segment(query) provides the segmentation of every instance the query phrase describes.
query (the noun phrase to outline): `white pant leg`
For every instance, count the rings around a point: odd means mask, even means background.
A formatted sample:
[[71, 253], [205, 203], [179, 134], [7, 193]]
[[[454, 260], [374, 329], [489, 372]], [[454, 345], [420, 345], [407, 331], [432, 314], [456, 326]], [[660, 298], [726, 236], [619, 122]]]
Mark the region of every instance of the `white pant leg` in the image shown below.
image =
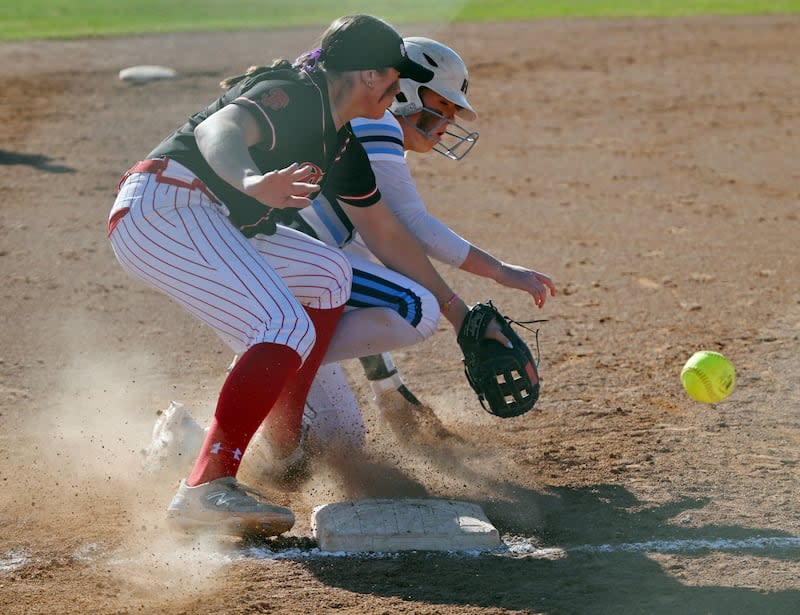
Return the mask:
[[[290, 346], [305, 360], [315, 342], [315, 330], [305, 311], [281, 277], [230, 222], [224, 207], [212, 201], [202, 190], [165, 183], [152, 173], [135, 173], [123, 183], [112, 211], [128, 208], [128, 212], [119, 221], [110, 238], [117, 259], [127, 272], [165, 293], [214, 330], [235, 352], [240, 353], [256, 343], [268, 342]], [[328, 282], [302, 298], [315, 307], [334, 307], [346, 300], [351, 282], [351, 268], [340, 250], [326, 247], [300, 234], [288, 238], [282, 236], [276, 240], [282, 252], [294, 255], [283, 259], [289, 268], [280, 272], [289, 276], [297, 270], [317, 269], [318, 278]], [[162, 175], [190, 183], [196, 176], [180, 165], [171, 161]]]
[[[437, 300], [427, 289], [405, 276], [355, 254], [345, 252], [353, 267], [353, 292], [336, 330], [323, 362], [328, 363], [380, 353], [408, 346], [420, 342], [432, 335], [436, 330], [440, 314]], [[363, 274], [385, 281], [399, 288], [407, 289], [416, 299], [414, 310], [418, 310], [418, 314], [402, 314], [392, 307], [357, 307], [352, 304], [357, 298], [361, 305], [371, 305], [379, 306], [385, 303], [381, 298], [380, 287], [376, 290], [374, 298], [369, 295], [370, 289], [357, 293]], [[366, 281], [362, 286], [366, 289], [372, 282]]]
[[256, 235], [249, 240], [259, 253], [280, 276], [301, 304], [318, 309], [330, 309], [343, 305], [349, 298], [352, 280], [352, 268], [347, 257], [340, 249], [329, 246], [299, 231], [278, 225], [274, 235]]
[[341, 366], [335, 363], [320, 366], [308, 395], [307, 404], [311, 410], [307, 413], [309, 420], [309, 432], [316, 442], [327, 450], [335, 449], [342, 451], [364, 448], [365, 426], [358, 403]]

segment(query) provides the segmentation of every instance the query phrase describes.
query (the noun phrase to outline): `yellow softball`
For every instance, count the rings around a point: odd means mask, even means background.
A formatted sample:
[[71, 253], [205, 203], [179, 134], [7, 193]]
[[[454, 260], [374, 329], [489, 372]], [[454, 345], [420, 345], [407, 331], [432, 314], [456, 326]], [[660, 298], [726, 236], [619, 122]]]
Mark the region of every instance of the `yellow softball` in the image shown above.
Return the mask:
[[721, 401], [730, 395], [736, 386], [736, 377], [735, 370], [731, 362], [718, 352], [710, 351], [698, 351], [689, 358], [681, 372], [681, 382], [688, 395], [697, 401], [705, 403], [715, 403]]

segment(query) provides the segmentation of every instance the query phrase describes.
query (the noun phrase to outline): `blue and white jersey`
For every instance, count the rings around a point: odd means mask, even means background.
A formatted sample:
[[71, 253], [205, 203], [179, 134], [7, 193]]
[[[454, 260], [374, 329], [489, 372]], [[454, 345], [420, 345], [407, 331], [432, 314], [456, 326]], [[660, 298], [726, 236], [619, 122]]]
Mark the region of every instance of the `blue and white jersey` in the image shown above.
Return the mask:
[[379, 161], [400, 162], [405, 163], [405, 159], [403, 133], [398, 121], [392, 113], [386, 111], [383, 118], [378, 121], [361, 118], [357, 118], [351, 121], [351, 126], [355, 135], [361, 143], [368, 155], [371, 162]]
[[[406, 160], [402, 129], [396, 117], [387, 110], [380, 120], [357, 118], [351, 121], [352, 129], [368, 156], [382, 199], [398, 218], [418, 239], [430, 257], [458, 268], [469, 254], [470, 244], [429, 213], [417, 189]], [[305, 224], [309, 226], [320, 240], [328, 244], [344, 247], [358, 235], [344, 210], [332, 195], [320, 194], [311, 205], [298, 213]]]

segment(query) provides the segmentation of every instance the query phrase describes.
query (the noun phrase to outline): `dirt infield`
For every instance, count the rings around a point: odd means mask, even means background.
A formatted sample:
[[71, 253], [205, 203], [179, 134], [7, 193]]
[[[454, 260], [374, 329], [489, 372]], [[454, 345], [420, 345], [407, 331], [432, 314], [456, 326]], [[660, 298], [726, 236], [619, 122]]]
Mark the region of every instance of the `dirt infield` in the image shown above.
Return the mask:
[[[411, 387], [458, 437], [432, 446], [400, 445], [375, 425], [374, 408], [355, 364], [346, 364], [367, 415], [374, 464], [358, 476], [341, 477], [320, 466], [310, 480], [288, 490], [258, 484], [298, 514], [298, 525], [283, 542], [246, 544], [179, 541], [163, 527], [163, 514], [176, 480], [144, 473], [140, 457], [157, 412], [175, 398], [207, 419], [231, 355], [219, 340], [167, 300], [123, 274], [104, 235], [117, 177], [172, 129], [216, 95], [219, 79], [279, 56], [292, 57], [312, 44], [318, 29], [0, 45], [0, 262], [3, 277], [0, 365], [0, 609], [1, 613], [530, 613], [787, 614], [800, 612], [800, 439], [799, 390], [800, 282], [800, 17], [572, 21], [406, 28], [404, 33], [434, 36], [459, 49], [472, 71], [471, 100], [479, 113], [480, 143], [461, 164], [434, 155], [412, 158], [418, 184], [431, 209], [461, 233], [502, 258], [552, 274], [561, 291], [540, 313], [521, 294], [441, 268], [468, 302], [491, 298], [516, 318], [541, 317], [542, 393], [537, 412], [509, 421], [495, 420], [480, 409], [462, 375], [457, 345], [445, 322], [430, 341], [394, 355]], [[316, 504], [356, 497], [453, 497], [481, 504], [510, 547], [491, 554], [408, 554], [366, 558], [321, 556], [310, 541], [309, 512]], [[681, 390], [678, 376], [683, 363], [698, 348], [722, 351], [738, 368], [738, 388], [728, 400], [711, 407], [692, 402]], [[183, 78], [137, 86], [118, 81], [118, 70], [134, 64], [167, 64]]]

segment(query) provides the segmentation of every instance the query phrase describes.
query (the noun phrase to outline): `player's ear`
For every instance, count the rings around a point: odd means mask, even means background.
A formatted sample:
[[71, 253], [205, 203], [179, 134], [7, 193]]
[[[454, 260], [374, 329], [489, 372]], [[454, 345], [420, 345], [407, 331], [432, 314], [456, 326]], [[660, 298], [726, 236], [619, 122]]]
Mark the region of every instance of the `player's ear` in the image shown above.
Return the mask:
[[361, 70], [361, 80], [367, 88], [372, 89], [374, 88], [374, 76], [375, 70]]

